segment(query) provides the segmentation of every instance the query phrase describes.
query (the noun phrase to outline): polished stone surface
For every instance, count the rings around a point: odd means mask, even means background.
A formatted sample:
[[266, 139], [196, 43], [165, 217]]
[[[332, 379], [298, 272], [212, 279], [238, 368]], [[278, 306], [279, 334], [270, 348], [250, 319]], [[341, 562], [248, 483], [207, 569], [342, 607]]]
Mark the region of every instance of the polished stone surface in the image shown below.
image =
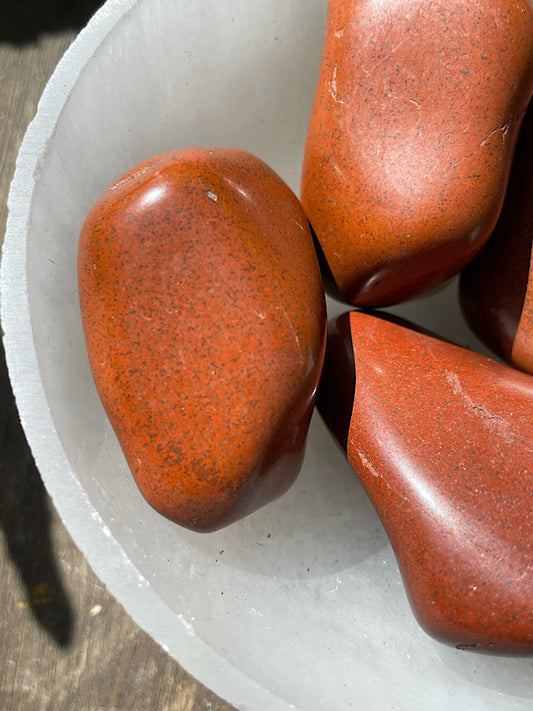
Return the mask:
[[358, 306], [381, 306], [399, 302], [440, 284], [459, 271], [478, 251], [491, 233], [501, 207], [518, 129], [532, 92], [533, 70], [533, 9], [527, 0], [488, 2], [484, 0], [412, 0], [400, 3], [380, 0], [330, 0], [324, 52], [307, 139], [301, 190], [301, 199], [344, 301]]
[[308, 224], [296, 196], [274, 172], [252, 154], [232, 149], [183, 149], [149, 159], [116, 182], [95, 205], [84, 224], [79, 245], [80, 299], [88, 352], [97, 388], [138, 486], [149, 503], [166, 517], [195, 530], [212, 530], [233, 522], [286, 491], [299, 471], [322, 364], [326, 324], [324, 290]]
[[330, 327], [323, 378], [318, 399], [319, 411], [345, 451], [382, 520], [394, 549], [414, 613], [427, 633], [460, 649], [502, 653], [533, 653], [533, 420], [533, 378], [480, 355], [376, 315], [354, 312], [340, 316]]
[[508, 188], [501, 214], [495, 229], [488, 242], [479, 254], [462, 272], [459, 292], [462, 311], [468, 323], [477, 336], [498, 355], [517, 368], [533, 374], [533, 263], [532, 259], [533, 239], [533, 107], [529, 107], [522, 126]]

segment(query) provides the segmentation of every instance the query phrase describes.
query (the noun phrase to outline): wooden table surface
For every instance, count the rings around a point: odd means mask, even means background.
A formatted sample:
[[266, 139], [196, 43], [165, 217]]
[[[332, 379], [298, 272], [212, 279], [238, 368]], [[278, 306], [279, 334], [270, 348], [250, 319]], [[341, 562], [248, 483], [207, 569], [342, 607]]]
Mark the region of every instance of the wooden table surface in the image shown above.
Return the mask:
[[[198, 683], [136, 626], [95, 576], [65, 530], [46, 493], [19, 424], [0, 345], [0, 710], [10, 711], [231, 711], [232, 707]], [[27, 125], [33, 116], [45, 84], [67, 47], [102, 2], [97, 0], [19, 0], [15, 3], [4, 0], [0, 12], [0, 244], [4, 235], [7, 212], [6, 201], [18, 151]]]

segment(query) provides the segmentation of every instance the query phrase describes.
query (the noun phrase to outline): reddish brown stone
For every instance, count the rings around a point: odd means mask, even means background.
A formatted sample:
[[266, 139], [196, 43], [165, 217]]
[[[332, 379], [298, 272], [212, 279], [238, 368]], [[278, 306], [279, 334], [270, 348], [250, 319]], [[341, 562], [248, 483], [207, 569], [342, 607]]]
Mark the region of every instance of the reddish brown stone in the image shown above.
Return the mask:
[[277, 175], [260, 160], [242, 151], [219, 148], [178, 150], [152, 158], [119, 179], [93, 207], [84, 225], [79, 243], [79, 287], [84, 330], [95, 383], [140, 491], [154, 508], [172, 520], [196, 530], [213, 530], [236, 520], [285, 492], [298, 473], [322, 365], [326, 323], [323, 287], [307, 221], [295, 195]]
[[460, 270], [480, 249], [492, 231], [501, 207], [517, 132], [533, 88], [533, 9], [528, 0], [410, 0], [400, 3], [383, 0], [330, 0], [325, 45], [318, 85], [307, 138], [302, 183], [302, 203], [323, 250], [338, 288], [346, 302], [363, 306], [378, 306], [400, 301], [438, 285]]
[[[318, 402], [319, 410], [338, 438], [378, 512], [390, 537], [414, 613], [428, 633], [459, 648], [504, 653], [533, 653], [533, 378], [462, 348], [376, 316], [357, 312], [343, 315], [331, 330]], [[335, 414], [340, 401], [343, 413], [351, 397], [353, 406], [344, 421]]]
[[522, 127], [504, 205], [496, 227], [488, 242], [479, 254], [463, 271], [460, 281], [460, 300], [463, 313], [471, 328], [482, 341], [497, 354], [518, 368], [533, 374], [533, 262], [532, 258], [533, 238], [533, 105], [528, 111]]

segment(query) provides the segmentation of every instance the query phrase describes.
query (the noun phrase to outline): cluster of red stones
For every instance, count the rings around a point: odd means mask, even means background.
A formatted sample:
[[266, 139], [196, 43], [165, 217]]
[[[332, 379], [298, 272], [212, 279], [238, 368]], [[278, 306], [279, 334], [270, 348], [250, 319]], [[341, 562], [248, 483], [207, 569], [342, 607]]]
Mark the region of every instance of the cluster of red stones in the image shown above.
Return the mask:
[[[237, 149], [205, 148], [175, 150], [144, 162], [117, 181], [93, 207], [83, 227], [79, 247], [80, 303], [90, 362], [96, 386], [140, 491], [154, 508], [175, 522], [198, 531], [211, 531], [234, 522], [285, 492], [299, 471], [317, 391], [318, 408], [363, 483], [390, 536], [415, 615], [430, 634], [459, 648], [516, 653], [533, 653], [533, 266], [531, 259], [533, 235], [533, 115], [525, 121], [513, 176], [509, 177], [519, 131], [533, 90], [533, 9], [527, 0], [497, 0], [487, 12], [487, 0], [414, 0], [397, 4], [378, 0], [331, 0], [322, 66], [306, 144], [300, 202], [282, 180], [258, 158]], [[381, 314], [352, 310], [330, 325], [326, 349], [326, 310], [319, 258], [325, 266], [333, 293], [352, 307], [378, 307], [399, 302], [433, 288], [461, 270], [461, 301], [466, 318], [479, 336], [515, 368], [490, 360]]]
[[459, 648], [514, 653], [533, 653], [533, 200], [533, 114], [523, 121], [533, 90], [533, 11], [529, 2], [503, 0], [488, 7], [484, 0], [393, 3], [371, 0], [331, 0], [321, 71], [306, 143], [301, 198], [327, 267], [331, 293], [353, 307], [380, 307], [406, 300], [440, 284], [461, 270], [460, 301], [466, 318], [478, 336], [513, 367], [505, 366], [375, 312], [350, 311], [331, 324], [317, 407], [360, 478], [384, 524], [393, 545], [413, 611], [428, 633]]

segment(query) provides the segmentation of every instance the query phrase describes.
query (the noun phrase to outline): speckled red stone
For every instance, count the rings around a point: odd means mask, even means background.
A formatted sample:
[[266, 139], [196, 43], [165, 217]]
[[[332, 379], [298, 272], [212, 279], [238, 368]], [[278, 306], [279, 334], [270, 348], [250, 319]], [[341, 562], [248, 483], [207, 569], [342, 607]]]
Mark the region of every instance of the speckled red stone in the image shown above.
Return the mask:
[[347, 452], [348, 457], [384, 523], [394, 549], [413, 610], [426, 632], [459, 648], [502, 653], [533, 653], [533, 378], [470, 351], [370, 314], [354, 312], [342, 316], [331, 326], [317, 407]]
[[533, 8], [528, 0], [409, 0], [399, 3], [388, 0], [330, 0], [322, 65], [306, 143], [301, 198], [342, 298], [353, 305], [378, 306], [400, 301], [438, 285], [460, 270], [480, 250], [495, 224], [502, 203], [517, 132], [533, 89]]
[[459, 292], [462, 311], [468, 323], [479, 338], [498, 355], [516, 367], [533, 374], [533, 172], [533, 105], [528, 111], [522, 127], [504, 205], [496, 227], [487, 244], [476, 258], [466, 267], [461, 275]]
[[326, 323], [324, 293], [308, 223], [296, 197], [284, 182], [259, 159], [241, 150], [197, 148], [170, 152], [143, 162], [109, 188], [87, 216], [79, 242], [79, 284], [81, 309], [89, 357], [96, 386], [140, 491], [154, 508], [170, 519], [195, 530], [213, 530], [238, 519], [286, 491], [299, 470], [323, 359]]

